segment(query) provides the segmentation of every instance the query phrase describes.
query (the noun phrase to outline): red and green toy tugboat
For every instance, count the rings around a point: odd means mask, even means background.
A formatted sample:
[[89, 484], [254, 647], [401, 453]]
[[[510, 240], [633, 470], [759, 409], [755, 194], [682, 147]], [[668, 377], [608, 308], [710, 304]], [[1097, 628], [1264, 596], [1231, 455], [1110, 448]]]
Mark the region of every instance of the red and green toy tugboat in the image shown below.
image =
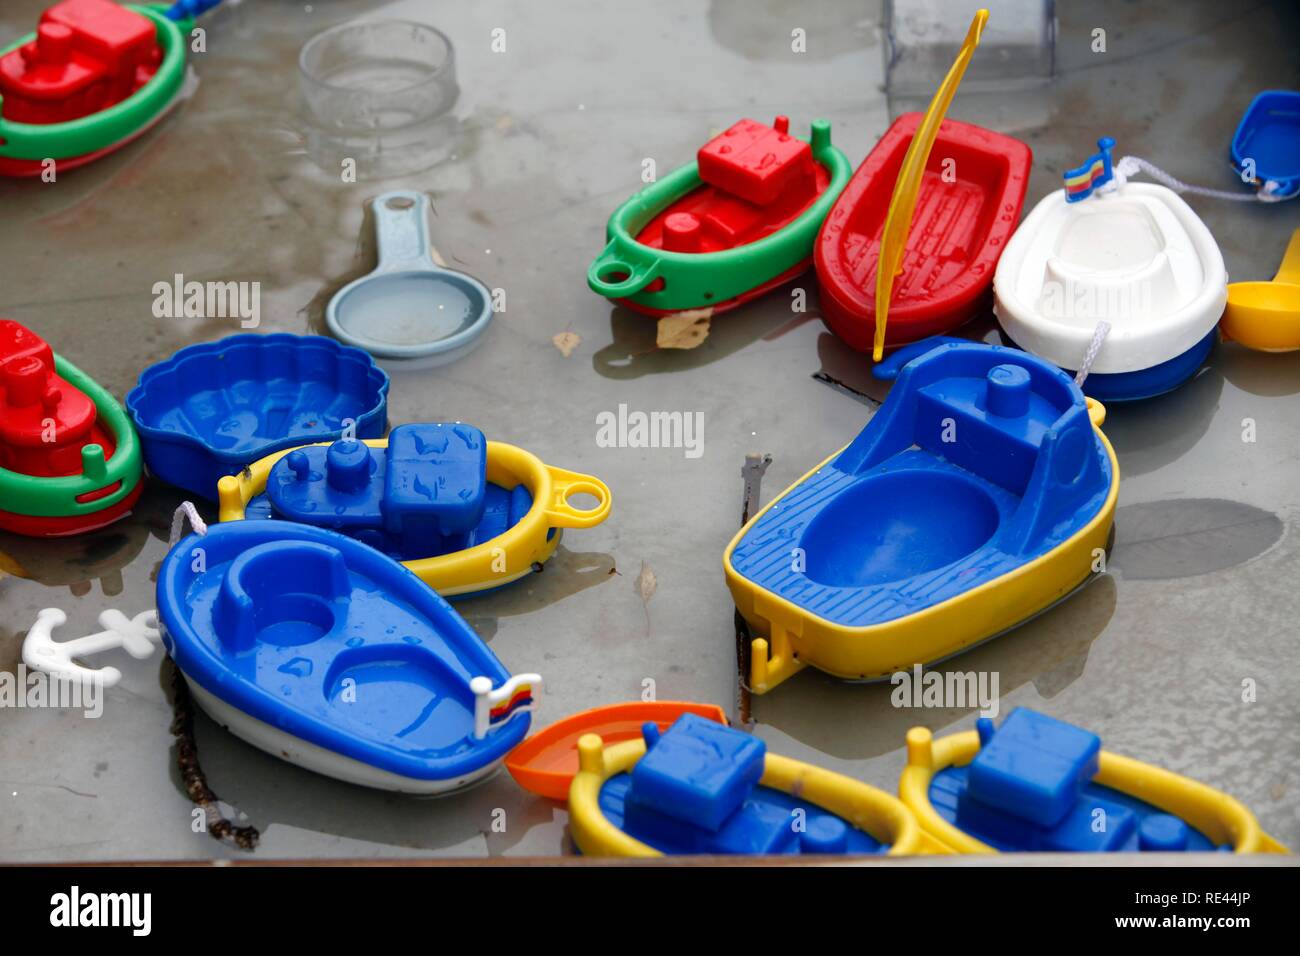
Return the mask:
[[194, 16], [216, 5], [221, 0], [181, 0], [168, 8], [152, 5], [120, 5], [109, 0], [62, 0], [43, 12], [36, 31], [0, 49], [0, 175], [13, 177], [40, 176], [52, 160], [59, 172], [81, 166], [116, 150], [145, 132], [178, 101], [184, 79], [186, 51], [185, 36]]
[[771, 127], [749, 119], [741, 120], [700, 148], [695, 162], [681, 167], [629, 198], [609, 219], [606, 248], [589, 267], [588, 283], [592, 291], [652, 317], [703, 307], [719, 313], [753, 299], [793, 278], [808, 267], [817, 230], [849, 178], [851, 167], [843, 153], [831, 144], [829, 122], [814, 121], [808, 142], [790, 134], [788, 117], [778, 116]]
[[107, 391], [52, 350], [44, 340], [15, 321], [0, 319], [0, 503], [0, 530], [36, 537], [72, 535], [102, 527], [126, 515], [140, 496], [142, 468], [138, 437], [123, 410]]

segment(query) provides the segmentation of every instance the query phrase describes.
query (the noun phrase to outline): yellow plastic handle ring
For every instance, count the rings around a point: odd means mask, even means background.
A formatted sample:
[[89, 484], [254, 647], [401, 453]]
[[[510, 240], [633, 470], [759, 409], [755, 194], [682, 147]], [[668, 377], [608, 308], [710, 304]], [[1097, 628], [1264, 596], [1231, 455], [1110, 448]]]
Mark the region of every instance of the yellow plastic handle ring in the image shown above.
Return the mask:
[[[592, 476], [549, 467], [552, 488], [551, 499], [547, 512], [551, 525], [560, 528], [590, 528], [602, 523], [608, 515], [612, 501], [611, 493], [604, 483]], [[568, 498], [578, 494], [590, 494], [598, 499], [597, 505], [589, 509], [579, 509], [570, 504]]]

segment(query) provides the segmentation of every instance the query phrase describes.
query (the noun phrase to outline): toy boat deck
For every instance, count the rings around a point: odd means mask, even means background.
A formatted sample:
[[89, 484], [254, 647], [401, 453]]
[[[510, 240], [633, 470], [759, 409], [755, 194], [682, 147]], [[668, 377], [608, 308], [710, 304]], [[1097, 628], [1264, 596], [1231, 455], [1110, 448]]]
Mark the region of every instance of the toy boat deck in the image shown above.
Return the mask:
[[438, 793], [463, 787], [489, 774], [526, 734], [537, 676], [513, 677], [450, 605], [401, 566], [359, 542], [330, 531], [282, 521], [223, 523], [183, 540], [165, 557], [158, 578], [158, 608], [164, 643], [205, 712], [253, 745], [320, 773], [363, 785], [414, 793]]
[[0, 319], [0, 460], [0, 528], [29, 536], [59, 536], [81, 533], [107, 525], [128, 514], [142, 492], [140, 449], [135, 432], [119, 405], [106, 390], [54, 352], [44, 340], [15, 321]]
[[740, 531], [723, 554], [727, 581], [738, 608], [760, 637], [754, 642], [750, 680], [753, 691], [763, 694], [808, 663], [847, 679], [868, 679], [943, 659], [1007, 630], [1057, 601], [1091, 575], [1098, 554], [1105, 550], [1118, 491], [1118, 464], [1099, 426], [1104, 411], [1088, 404], [1070, 379], [1048, 363], [1016, 350], [970, 343], [940, 345], [906, 365], [884, 405], [853, 442], [781, 494]]
[[[988, 297], [996, 263], [1017, 224], [1028, 183], [1032, 155], [1029, 147], [1017, 140], [964, 122], [943, 120], [927, 164], [903, 258], [902, 271], [894, 283], [885, 343], [893, 346], [957, 328], [980, 310]], [[871, 351], [874, 334], [876, 269], [888, 207], [906, 153], [922, 119], [920, 112], [900, 115], [854, 174], [827, 217], [815, 245], [815, 260], [826, 324], [845, 342], [859, 351]]]
[[815, 121], [809, 142], [790, 135], [788, 118], [777, 117], [772, 128], [751, 120], [741, 120], [699, 149], [697, 162], [681, 167], [631, 198], [610, 217], [607, 248], [589, 267], [588, 282], [593, 291], [650, 316], [704, 307], [719, 312], [737, 306], [796, 276], [807, 267], [816, 233], [832, 202], [848, 180], [849, 164], [843, 154], [831, 145], [829, 123]]
[[1233, 798], [1175, 774], [1103, 751], [1097, 735], [1025, 708], [1015, 708], [997, 729], [989, 718], [979, 719], [976, 732], [961, 733], [932, 742], [929, 731], [919, 727], [908, 734], [908, 764], [900, 783], [900, 796], [919, 817], [926, 832], [959, 852], [1189, 852], [1221, 850], [1241, 852], [1288, 852], [1261, 830], [1253, 815]]
[[587, 855], [636, 856], [716, 854], [896, 854], [944, 851], [924, 836], [906, 808], [895, 797], [840, 775], [768, 753], [762, 740], [691, 714], [684, 714], [664, 733], [652, 721], [643, 727], [643, 739], [627, 741], [606, 749], [598, 735], [587, 735], [579, 742], [581, 767], [571, 786], [569, 800], [572, 833], [580, 850]]
[[[1162, 185], [1130, 182], [1078, 201], [1063, 188], [1042, 199], [1011, 238], [997, 267], [994, 284], [996, 314], [1004, 331], [1015, 344], [1067, 370], [1078, 370], [1089, 353], [1101, 322], [1110, 328], [1097, 351], [1084, 387], [1087, 394], [1104, 401], [1136, 400], [1167, 392], [1185, 381], [1203, 364], [1215, 340], [1215, 330], [1227, 300], [1227, 277], [1221, 252], [1206, 226], [1177, 194]], [[1109, 165], [1110, 140], [1102, 140], [1097, 162]], [[1094, 182], [1105, 183], [1108, 173]]]

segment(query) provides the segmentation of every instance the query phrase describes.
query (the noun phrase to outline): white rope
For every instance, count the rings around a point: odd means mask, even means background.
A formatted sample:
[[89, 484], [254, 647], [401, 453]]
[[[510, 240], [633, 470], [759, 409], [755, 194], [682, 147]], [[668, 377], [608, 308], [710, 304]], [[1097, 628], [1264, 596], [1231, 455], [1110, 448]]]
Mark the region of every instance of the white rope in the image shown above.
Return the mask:
[[169, 548], [174, 547], [181, 538], [184, 524], [187, 519], [195, 532], [201, 535], [206, 535], [208, 529], [207, 525], [198, 513], [196, 508], [192, 502], [186, 500], [181, 503], [174, 512], [169, 539]]
[[1085, 381], [1111, 328], [1110, 323], [1104, 320], [1100, 320], [1095, 329], [1083, 361], [1080, 365], [1075, 377], [1075, 384], [1081, 388]]
[[1279, 185], [1272, 181], [1266, 181], [1258, 192], [1247, 193], [1212, 189], [1188, 184], [1179, 180], [1153, 164], [1139, 157], [1125, 156], [1113, 165], [1111, 181], [1098, 188], [1102, 192], [1109, 192], [1122, 187], [1130, 176], [1143, 172], [1160, 182], [1177, 193], [1188, 193], [1232, 201], [1275, 203], [1294, 197], [1276, 195]]

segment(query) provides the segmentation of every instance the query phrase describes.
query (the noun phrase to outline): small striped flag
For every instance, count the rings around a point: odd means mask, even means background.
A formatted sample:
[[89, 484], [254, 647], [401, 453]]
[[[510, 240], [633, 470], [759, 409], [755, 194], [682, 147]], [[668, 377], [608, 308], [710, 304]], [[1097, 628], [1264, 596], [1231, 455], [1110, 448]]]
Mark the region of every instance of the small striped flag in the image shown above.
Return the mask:
[[1115, 141], [1111, 138], [1105, 137], [1098, 140], [1099, 153], [1092, 156], [1080, 167], [1065, 171], [1064, 177], [1067, 202], [1075, 202], [1087, 198], [1098, 187], [1110, 181], [1113, 177], [1111, 154]]

